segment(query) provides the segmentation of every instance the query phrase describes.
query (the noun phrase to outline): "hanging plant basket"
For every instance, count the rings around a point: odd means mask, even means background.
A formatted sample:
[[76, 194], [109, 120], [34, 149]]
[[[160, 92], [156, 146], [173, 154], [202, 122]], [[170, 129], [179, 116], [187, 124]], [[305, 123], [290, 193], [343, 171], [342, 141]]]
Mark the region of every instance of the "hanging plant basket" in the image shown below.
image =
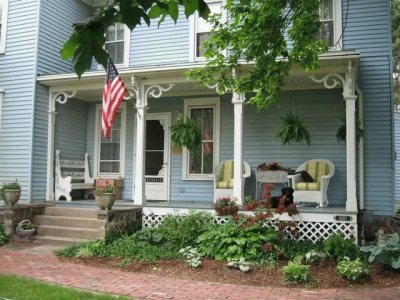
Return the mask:
[[200, 127], [196, 121], [190, 118], [181, 117], [177, 119], [175, 124], [171, 126], [171, 138], [175, 146], [181, 147], [185, 147], [189, 150], [193, 150], [201, 144], [201, 137], [202, 139]]
[[[336, 136], [337, 137], [337, 141], [338, 143], [342, 141], [342, 142], [346, 142], [346, 119], [344, 118], [342, 118], [343, 124], [338, 128]], [[356, 139], [358, 143], [363, 136], [364, 135], [362, 126], [360, 120], [357, 120], [356, 123]]]
[[276, 137], [281, 141], [283, 145], [288, 144], [295, 143], [299, 143], [306, 142], [309, 146], [311, 141], [310, 135], [307, 129], [305, 128], [301, 119], [291, 111], [283, 117], [281, 117], [282, 121], [281, 125], [275, 133], [275, 137]]

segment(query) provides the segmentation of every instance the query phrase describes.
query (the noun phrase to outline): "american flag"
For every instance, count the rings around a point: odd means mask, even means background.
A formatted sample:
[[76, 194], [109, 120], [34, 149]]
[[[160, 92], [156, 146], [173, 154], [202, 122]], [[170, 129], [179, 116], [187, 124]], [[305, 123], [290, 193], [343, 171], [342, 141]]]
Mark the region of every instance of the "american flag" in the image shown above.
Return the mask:
[[106, 81], [103, 90], [102, 125], [102, 131], [107, 140], [110, 136], [111, 128], [117, 114], [119, 108], [127, 92], [127, 90], [118, 72], [111, 59], [109, 57], [107, 68]]

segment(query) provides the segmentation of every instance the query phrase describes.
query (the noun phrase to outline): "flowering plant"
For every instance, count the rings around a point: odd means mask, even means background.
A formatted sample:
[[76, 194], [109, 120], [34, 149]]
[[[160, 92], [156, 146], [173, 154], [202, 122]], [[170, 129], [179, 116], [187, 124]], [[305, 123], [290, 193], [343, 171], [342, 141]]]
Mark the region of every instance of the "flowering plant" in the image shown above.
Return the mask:
[[229, 198], [231, 197], [221, 197], [223, 198], [218, 198], [212, 207], [213, 207], [219, 216], [232, 215], [234, 215], [238, 213], [239, 207], [235, 201], [236, 200]]
[[114, 193], [114, 187], [113, 185], [108, 183], [107, 181], [106, 184], [106, 185], [102, 187], [96, 187], [96, 195], [100, 196], [107, 193]]
[[269, 171], [286, 170], [277, 162], [273, 162], [271, 163], [263, 163], [259, 165], [258, 164], [257, 170], [260, 171]]

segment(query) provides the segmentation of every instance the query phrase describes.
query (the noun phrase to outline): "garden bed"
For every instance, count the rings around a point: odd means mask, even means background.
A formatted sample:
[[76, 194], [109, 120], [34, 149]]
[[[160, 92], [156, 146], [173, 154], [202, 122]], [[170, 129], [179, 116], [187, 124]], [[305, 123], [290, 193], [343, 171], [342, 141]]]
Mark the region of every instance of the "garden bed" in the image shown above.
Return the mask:
[[379, 265], [371, 265], [371, 277], [363, 279], [357, 283], [352, 283], [343, 278], [336, 273], [336, 263], [333, 261], [326, 261], [319, 265], [311, 265], [310, 270], [313, 280], [309, 283], [304, 285], [298, 284], [284, 284], [283, 280], [282, 267], [287, 265], [287, 261], [278, 261], [277, 265], [272, 270], [267, 266], [253, 268], [250, 272], [244, 273], [238, 270], [226, 267], [226, 262], [206, 259], [202, 259], [202, 266], [198, 268], [192, 268], [186, 265], [184, 261], [178, 260], [159, 260], [154, 263], [148, 263], [133, 261], [123, 265], [123, 258], [103, 258], [93, 257], [88, 259], [66, 258], [61, 258], [71, 262], [109, 269], [121, 269], [124, 271], [180, 279], [199, 281], [219, 282], [223, 283], [256, 286], [285, 287], [301, 288], [302, 287], [318, 289], [323, 288], [383, 288], [396, 286], [400, 286], [400, 272], [385, 268]]

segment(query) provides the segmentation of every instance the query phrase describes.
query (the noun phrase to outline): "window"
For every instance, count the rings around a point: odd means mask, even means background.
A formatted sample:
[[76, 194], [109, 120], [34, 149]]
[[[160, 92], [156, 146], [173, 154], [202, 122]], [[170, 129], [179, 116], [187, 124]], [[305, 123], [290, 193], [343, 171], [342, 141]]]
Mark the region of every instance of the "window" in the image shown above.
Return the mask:
[[[202, 46], [204, 42], [208, 40], [211, 34], [212, 25], [204, 19], [199, 17], [196, 12], [190, 19], [190, 59], [193, 61], [203, 57], [204, 53]], [[221, 0], [217, 1], [205, 0], [210, 9], [212, 13], [221, 13], [223, 4]]]
[[197, 99], [185, 100], [185, 114], [197, 121], [201, 129], [202, 137], [202, 142], [197, 148], [190, 151], [185, 148], [183, 155], [183, 178], [186, 179], [200, 179], [198, 180], [210, 179], [208, 175], [212, 173], [215, 165], [219, 160], [219, 99], [217, 98]]
[[4, 53], [5, 51], [6, 34], [7, 16], [8, 4], [8, 0], [0, 0], [0, 53]]
[[130, 37], [130, 32], [128, 28], [124, 25], [118, 23], [118, 24], [111, 26], [107, 29], [105, 47], [115, 65], [120, 66], [129, 67], [129, 59]]
[[320, 0], [320, 7], [319, 11], [321, 26], [319, 34], [320, 39], [326, 40], [328, 47], [332, 50], [338, 50], [342, 48], [342, 42], [341, 11], [341, 0]]
[[111, 130], [110, 138], [106, 140], [100, 129], [101, 119], [101, 105], [97, 105], [98, 116], [96, 120], [96, 139], [95, 143], [96, 147], [95, 152], [95, 164], [96, 168], [94, 173], [99, 176], [111, 178], [115, 177], [124, 177], [125, 157], [125, 137], [126, 115], [126, 104], [122, 103]]

